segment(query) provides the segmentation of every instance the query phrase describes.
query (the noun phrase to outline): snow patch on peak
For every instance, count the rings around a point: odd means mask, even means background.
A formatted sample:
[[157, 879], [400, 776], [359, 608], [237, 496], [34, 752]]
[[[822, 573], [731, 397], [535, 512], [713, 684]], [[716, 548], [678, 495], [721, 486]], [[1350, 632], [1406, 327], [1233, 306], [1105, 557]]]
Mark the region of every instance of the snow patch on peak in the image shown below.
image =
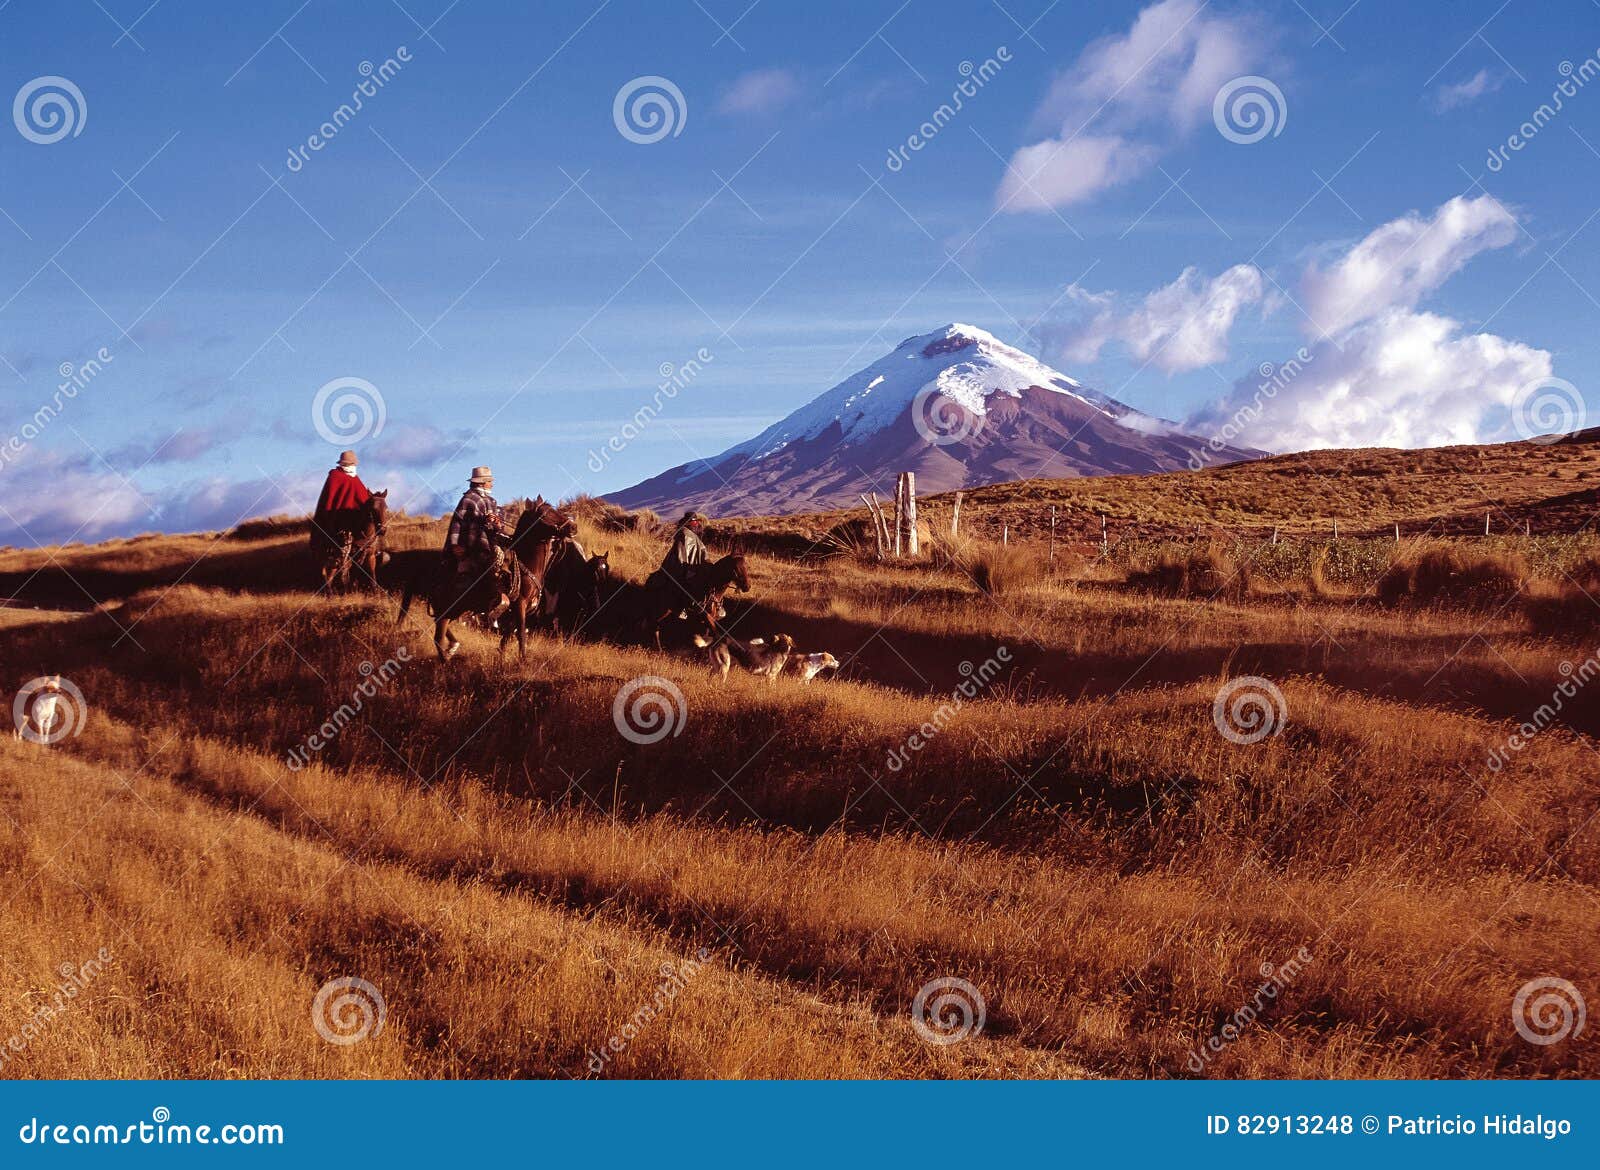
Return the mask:
[[1023, 390], [1034, 387], [1076, 398], [1128, 428], [1148, 434], [1169, 424], [1142, 414], [1093, 390], [978, 327], [955, 321], [930, 332], [905, 339], [890, 353], [862, 369], [752, 439], [729, 449], [713, 463], [734, 456], [760, 461], [792, 443], [814, 439], [837, 424], [843, 443], [860, 443], [893, 424], [924, 389], [936, 391], [973, 414], [986, 414], [989, 397], [998, 393], [1020, 398]]

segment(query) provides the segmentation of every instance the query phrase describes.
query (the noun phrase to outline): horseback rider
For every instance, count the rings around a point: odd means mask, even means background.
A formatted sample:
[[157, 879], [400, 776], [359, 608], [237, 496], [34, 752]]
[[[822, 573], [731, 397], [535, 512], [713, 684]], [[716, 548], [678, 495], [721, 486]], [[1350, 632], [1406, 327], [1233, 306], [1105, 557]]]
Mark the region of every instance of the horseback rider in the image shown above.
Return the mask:
[[708, 552], [702, 535], [707, 518], [699, 511], [689, 511], [678, 521], [673, 543], [662, 563], [661, 570], [677, 581], [686, 584], [695, 573], [695, 567], [702, 566], [708, 562]]
[[312, 522], [311, 542], [314, 549], [337, 548], [350, 544], [361, 511], [373, 494], [362, 481], [357, 471], [359, 459], [353, 450], [341, 451], [337, 464], [328, 473], [318, 498]]
[[451, 518], [444, 546], [445, 563], [458, 574], [472, 572], [490, 579], [497, 593], [497, 602], [492, 613], [497, 617], [509, 604], [510, 599], [506, 590], [507, 560], [505, 550], [509, 540], [505, 527], [503, 511], [492, 495], [494, 476], [489, 466], [479, 466], [472, 469], [468, 488], [461, 498]]
[[701, 512], [690, 510], [678, 521], [672, 545], [664, 558], [657, 575], [675, 584], [686, 599], [693, 599], [696, 594], [694, 583], [709, 559], [707, 549], [702, 535], [707, 519]]

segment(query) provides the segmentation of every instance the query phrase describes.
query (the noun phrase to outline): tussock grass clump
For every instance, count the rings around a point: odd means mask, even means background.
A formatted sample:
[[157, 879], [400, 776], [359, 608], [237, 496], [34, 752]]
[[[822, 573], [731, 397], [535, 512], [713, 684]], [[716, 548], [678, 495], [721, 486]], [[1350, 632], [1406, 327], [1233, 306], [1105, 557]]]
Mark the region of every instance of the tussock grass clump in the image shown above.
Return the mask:
[[1037, 550], [1029, 546], [982, 541], [966, 541], [952, 547], [935, 548], [935, 555], [944, 550], [951, 568], [971, 579], [980, 590], [992, 596], [999, 596], [1045, 581], [1048, 569], [1044, 559]]
[[1529, 575], [1526, 563], [1518, 553], [1500, 550], [1479, 553], [1455, 545], [1431, 544], [1414, 549], [1397, 552], [1377, 582], [1377, 595], [1384, 605], [1415, 604], [1490, 604], [1507, 600], [1526, 590]]
[[1548, 634], [1585, 633], [1600, 629], [1600, 555], [1577, 564], [1559, 581], [1540, 582], [1529, 588], [1523, 609], [1536, 632]]
[[1170, 552], [1159, 555], [1132, 568], [1127, 575], [1128, 584], [1138, 590], [1175, 597], [1241, 599], [1251, 592], [1249, 566], [1220, 545], [1213, 544], [1204, 548], [1186, 552]]
[[268, 538], [306, 535], [310, 531], [311, 516], [292, 516], [280, 514], [262, 518], [246, 520], [227, 532], [227, 539], [242, 541], [259, 540]]
[[582, 494], [560, 504], [560, 509], [576, 520], [587, 523], [602, 532], [617, 533], [654, 533], [662, 527], [663, 521], [659, 515], [649, 508], [630, 511], [602, 498]]

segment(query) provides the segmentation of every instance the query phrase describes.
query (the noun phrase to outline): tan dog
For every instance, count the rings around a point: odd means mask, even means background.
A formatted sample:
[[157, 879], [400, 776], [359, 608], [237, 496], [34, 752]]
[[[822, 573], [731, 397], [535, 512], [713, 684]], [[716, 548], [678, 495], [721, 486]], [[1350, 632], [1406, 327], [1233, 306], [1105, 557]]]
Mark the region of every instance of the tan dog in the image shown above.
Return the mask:
[[694, 638], [695, 645], [705, 652], [713, 674], [725, 680], [735, 662], [751, 673], [766, 678], [769, 683], [776, 679], [790, 659], [794, 646], [793, 638], [785, 634], [774, 635], [771, 639], [757, 638], [742, 642], [727, 634], [712, 638], [700, 633]]
[[799, 676], [802, 682], [808, 684], [824, 670], [838, 670], [841, 664], [831, 653], [825, 652], [791, 655], [785, 671]]

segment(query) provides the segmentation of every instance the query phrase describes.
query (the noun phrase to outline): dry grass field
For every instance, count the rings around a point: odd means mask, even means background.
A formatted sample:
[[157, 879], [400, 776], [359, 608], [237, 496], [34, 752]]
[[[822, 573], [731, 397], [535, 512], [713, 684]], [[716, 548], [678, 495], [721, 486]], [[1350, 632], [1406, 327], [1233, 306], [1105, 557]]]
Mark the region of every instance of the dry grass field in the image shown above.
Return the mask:
[[[3, 1076], [928, 1077], [1499, 1077], [1600, 1075], [1593, 1027], [1558, 1038], [1561, 1016], [1541, 997], [1600, 994], [1600, 639], [1590, 537], [1552, 523], [1525, 542], [1389, 543], [1344, 577], [1325, 570], [1342, 551], [1314, 535], [1333, 510], [1314, 476], [1277, 479], [1271, 462], [1190, 475], [1019, 485], [968, 493], [975, 543], [890, 565], [821, 544], [808, 555], [753, 554], [754, 592], [728, 606], [741, 636], [782, 632], [845, 663], [837, 679], [715, 682], [700, 661], [646, 649], [535, 637], [525, 663], [473, 631], [455, 662], [436, 664], [425, 618], [397, 627], [393, 598], [315, 596], [294, 527], [0, 554], [0, 592], [85, 613], [0, 610], [6, 687], [59, 673], [84, 695], [82, 730], [52, 746], [0, 740], [1, 955]], [[1198, 490], [1223, 522], [1177, 557], [1157, 541], [1129, 563], [1065, 541], [1053, 566], [1022, 516], [1091, 502], [1181, 534]], [[1594, 444], [1444, 452], [1456, 464], [1491, 467], [1498, 508], [1561, 516], [1598, 461]], [[1439, 453], [1412, 452], [1346, 483], [1395, 499], [1404, 517], [1364, 508], [1374, 531], [1398, 518], [1435, 533], [1483, 502], [1458, 479], [1412, 471]], [[660, 558], [666, 541], [586, 505], [581, 538], [636, 581]], [[1263, 573], [1273, 549], [1233, 520], [1277, 512], [1299, 519], [1303, 572]], [[617, 696], [648, 677], [671, 728], [654, 743], [620, 732]], [[824, 533], [841, 516], [722, 526], [723, 539]], [[342, 976], [366, 981], [354, 1007], [312, 1026], [318, 991]], [[397, 522], [391, 548], [429, 547], [439, 524]], [[945, 979], [970, 1021], [924, 990]], [[1000, 514], [1021, 547], [984, 541]]]

